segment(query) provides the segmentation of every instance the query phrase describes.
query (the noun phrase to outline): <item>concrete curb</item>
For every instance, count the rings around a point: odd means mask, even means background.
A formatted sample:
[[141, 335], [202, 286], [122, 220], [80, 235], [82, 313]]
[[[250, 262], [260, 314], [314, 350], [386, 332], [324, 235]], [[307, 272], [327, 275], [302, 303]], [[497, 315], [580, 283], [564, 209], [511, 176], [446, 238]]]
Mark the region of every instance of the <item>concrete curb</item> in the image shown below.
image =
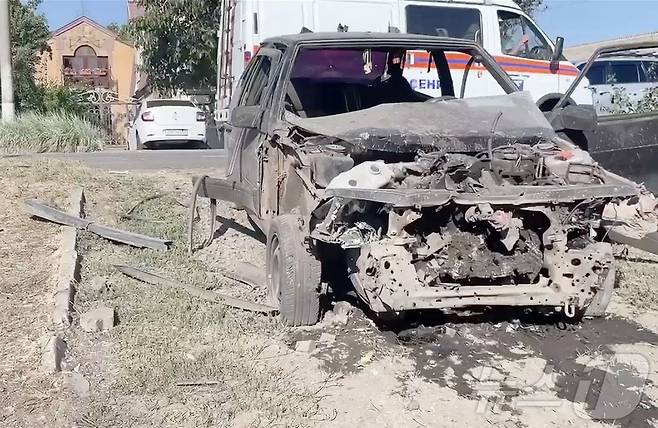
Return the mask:
[[[59, 251], [60, 255], [59, 266], [55, 278], [53, 321], [56, 334], [50, 337], [45, 347], [41, 362], [43, 368], [51, 373], [61, 371], [61, 365], [66, 353], [66, 344], [61, 336], [70, 325], [72, 303], [75, 290], [75, 284], [80, 278], [80, 258], [76, 250], [77, 238], [77, 229], [73, 227], [65, 227], [63, 232]], [[68, 213], [74, 215], [82, 217], [84, 209], [84, 193], [82, 188], [77, 188], [70, 193]]]
[[[60, 332], [67, 328], [70, 324], [71, 318], [70, 314], [73, 296], [75, 289], [75, 282], [79, 281], [80, 277], [80, 259], [76, 250], [77, 236], [77, 229], [74, 227], [65, 227], [62, 236], [62, 240], [60, 246], [60, 259], [59, 268], [57, 274], [54, 295], [54, 305], [53, 320], [56, 332]], [[84, 196], [83, 189], [79, 188], [72, 191], [70, 195], [70, 207], [67, 213], [78, 216], [82, 216], [84, 204]]]

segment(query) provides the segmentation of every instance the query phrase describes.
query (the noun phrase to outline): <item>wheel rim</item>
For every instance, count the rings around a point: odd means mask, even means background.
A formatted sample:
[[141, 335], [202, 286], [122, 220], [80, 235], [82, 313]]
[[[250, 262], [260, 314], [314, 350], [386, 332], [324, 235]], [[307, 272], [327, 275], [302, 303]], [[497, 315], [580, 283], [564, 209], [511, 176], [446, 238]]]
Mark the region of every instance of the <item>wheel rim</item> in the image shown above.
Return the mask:
[[269, 270], [268, 275], [268, 298], [270, 302], [278, 307], [280, 303], [280, 249], [278, 239], [275, 235], [271, 243], [271, 253]]

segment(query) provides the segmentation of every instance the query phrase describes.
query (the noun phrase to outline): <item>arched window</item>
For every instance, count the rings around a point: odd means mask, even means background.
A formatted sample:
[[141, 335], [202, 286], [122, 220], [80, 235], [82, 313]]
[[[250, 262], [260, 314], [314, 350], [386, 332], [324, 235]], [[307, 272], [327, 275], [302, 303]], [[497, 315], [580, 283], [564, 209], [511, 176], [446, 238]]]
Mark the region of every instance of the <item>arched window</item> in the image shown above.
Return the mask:
[[80, 45], [74, 52], [73, 56], [63, 56], [63, 68], [64, 80], [66, 84], [80, 86], [109, 88], [110, 82], [109, 78], [110, 74], [107, 56], [97, 56], [96, 52], [91, 46], [85, 45]]
[[91, 47], [87, 45], [82, 45], [75, 50], [74, 55], [76, 57], [81, 57], [85, 56], [90, 57], [95, 57], [97, 56], [95, 50]]

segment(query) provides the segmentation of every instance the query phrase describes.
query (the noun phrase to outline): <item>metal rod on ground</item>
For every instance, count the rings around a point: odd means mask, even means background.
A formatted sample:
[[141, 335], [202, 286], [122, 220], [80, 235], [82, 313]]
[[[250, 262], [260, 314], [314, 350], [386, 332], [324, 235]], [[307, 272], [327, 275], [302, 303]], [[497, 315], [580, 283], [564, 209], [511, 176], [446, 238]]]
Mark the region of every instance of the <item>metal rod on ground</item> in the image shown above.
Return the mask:
[[[208, 176], [204, 175], [198, 178], [194, 185], [192, 193], [192, 197], [190, 205], [190, 209], [188, 219], [188, 254], [192, 255], [193, 251], [193, 241], [194, 221], [198, 191], [201, 186], [205, 181]], [[212, 224], [214, 225], [214, 220]]]
[[0, 0], [0, 89], [2, 102], [1, 105], [2, 121], [5, 122], [13, 121], [15, 117], [15, 110], [13, 90], [13, 85], [11, 61], [11, 49], [9, 23], [9, 0]]

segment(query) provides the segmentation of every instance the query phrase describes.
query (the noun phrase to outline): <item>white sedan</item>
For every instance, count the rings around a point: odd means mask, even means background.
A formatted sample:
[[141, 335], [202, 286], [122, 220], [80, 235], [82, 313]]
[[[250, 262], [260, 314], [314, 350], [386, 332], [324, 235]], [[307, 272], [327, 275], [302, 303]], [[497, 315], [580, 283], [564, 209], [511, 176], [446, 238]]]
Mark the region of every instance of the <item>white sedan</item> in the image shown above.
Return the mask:
[[143, 101], [139, 106], [135, 116], [129, 125], [128, 142], [129, 150], [137, 150], [145, 148], [153, 148], [157, 145], [164, 144], [189, 145], [194, 146], [206, 145], [206, 116], [205, 112], [196, 107], [191, 101], [171, 99], [155, 99]]

